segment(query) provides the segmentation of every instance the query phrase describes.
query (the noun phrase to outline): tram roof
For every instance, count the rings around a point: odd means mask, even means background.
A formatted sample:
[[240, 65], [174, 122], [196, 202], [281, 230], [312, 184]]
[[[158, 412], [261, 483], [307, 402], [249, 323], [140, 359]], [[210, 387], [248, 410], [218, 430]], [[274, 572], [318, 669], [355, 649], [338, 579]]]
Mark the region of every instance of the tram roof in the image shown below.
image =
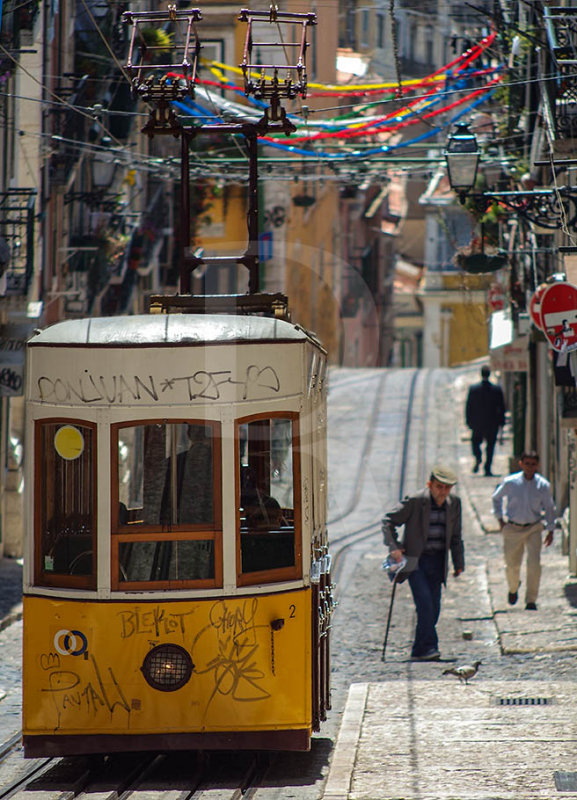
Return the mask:
[[289, 322], [272, 318], [252, 316], [169, 314], [153, 314], [122, 317], [101, 317], [61, 321], [35, 334], [28, 342], [29, 346], [47, 345], [52, 346], [78, 346], [82, 345], [105, 346], [145, 346], [169, 344], [192, 344], [249, 342], [270, 340], [277, 341], [299, 341], [310, 340], [317, 343], [316, 338], [300, 327]]

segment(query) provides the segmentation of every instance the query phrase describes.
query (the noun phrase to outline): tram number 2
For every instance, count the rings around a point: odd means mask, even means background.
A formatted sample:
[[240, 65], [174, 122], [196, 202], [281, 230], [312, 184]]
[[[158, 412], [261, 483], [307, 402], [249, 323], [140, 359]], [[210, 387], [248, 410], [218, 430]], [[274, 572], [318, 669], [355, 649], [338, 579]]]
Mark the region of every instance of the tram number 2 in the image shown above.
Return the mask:
[[289, 607], [289, 618], [295, 618], [296, 614], [296, 606], [293, 604], [292, 603]]

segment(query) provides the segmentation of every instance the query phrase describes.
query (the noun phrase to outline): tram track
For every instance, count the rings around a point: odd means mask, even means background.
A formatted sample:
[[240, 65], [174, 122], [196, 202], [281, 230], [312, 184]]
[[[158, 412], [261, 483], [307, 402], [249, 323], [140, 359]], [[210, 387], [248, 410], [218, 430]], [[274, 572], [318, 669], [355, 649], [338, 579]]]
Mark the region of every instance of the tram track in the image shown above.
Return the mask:
[[35, 761], [26, 765], [22, 759], [21, 764], [23, 768], [14, 778], [0, 788], [0, 800], [8, 800], [8, 798], [17, 798], [17, 800], [23, 800], [26, 796], [27, 800], [32, 800], [32, 797], [27, 790], [33, 780], [37, 779], [42, 775], [49, 770], [50, 766], [55, 760], [51, 758], [33, 760]]
[[[403, 376], [409, 379], [407, 390], [401, 395], [403, 402], [401, 409], [382, 409], [387, 397], [386, 388], [390, 379], [391, 371], [384, 371], [379, 381], [372, 403], [369, 419], [361, 452], [360, 466], [355, 479], [354, 489], [344, 510], [329, 520], [329, 526], [352, 515], [360, 501], [366, 472], [369, 468], [369, 459], [376, 440], [376, 431], [383, 415], [388, 413], [402, 416], [402, 426], [393, 446], [392, 450], [401, 456], [395, 476], [396, 461], [390, 468], [389, 475], [383, 477], [383, 485], [396, 486], [396, 500], [403, 496], [409, 467], [409, 450], [411, 443], [411, 434], [415, 401], [418, 391], [419, 377], [423, 381], [423, 371], [415, 370], [410, 372], [406, 371]], [[342, 562], [349, 550], [359, 544], [376, 536], [380, 530], [380, 514], [375, 520], [330, 539], [333, 562], [333, 579], [338, 583], [342, 573]], [[426, 413], [429, 394], [428, 387], [431, 373], [427, 370], [424, 386], [419, 392], [419, 398], [422, 408], [422, 417], [426, 419]], [[421, 441], [422, 447], [423, 435], [418, 434]], [[420, 451], [421, 447], [417, 446], [416, 451]]]
[[[278, 755], [263, 757], [253, 753], [216, 753], [210, 754], [150, 754], [130, 771], [131, 754], [34, 761], [18, 780], [0, 790], [0, 799], [36, 800], [35, 794], [43, 800], [239, 800], [264, 796], [269, 797], [263, 782], [267, 773], [272, 774]], [[355, 513], [364, 501], [363, 485], [372, 478], [370, 461], [374, 449], [381, 448], [374, 462], [387, 465], [377, 477], [383, 492], [380, 505], [387, 506], [426, 477], [425, 471], [432, 458], [445, 459], [452, 432], [445, 430], [439, 434], [428, 425], [430, 410], [448, 403], [448, 395], [438, 386], [445, 381], [434, 371], [387, 370], [371, 381], [376, 384], [374, 397], [370, 398], [368, 421], [363, 427], [363, 440], [358, 443], [354, 486], [348, 485], [347, 505], [331, 518], [331, 524], [353, 522], [348, 530], [331, 540], [336, 579], [340, 577], [341, 565], [354, 547], [379, 535], [381, 514], [375, 505], [373, 520], [354, 521]], [[116, 777], [107, 764], [113, 760], [122, 764], [122, 774]], [[74, 761], [78, 772], [76, 780], [64, 773]], [[6, 759], [18, 747], [19, 734], [8, 749]], [[359, 381], [350, 379], [348, 386], [359, 391]], [[394, 420], [386, 431], [388, 416]], [[363, 381], [362, 390], [371, 383]], [[383, 460], [383, 447], [387, 457]]]
[[[387, 388], [391, 383], [395, 371], [389, 370], [383, 372], [372, 400], [370, 414], [361, 451], [360, 466], [344, 512], [333, 516], [329, 521], [329, 526], [338, 522], [346, 524], [347, 518], [353, 518], [360, 501], [372, 451], [375, 444], [377, 429], [382, 423], [382, 414], [388, 414], [403, 419], [390, 450], [401, 456], [390, 462], [388, 473], [381, 476], [383, 487], [390, 487], [389, 495], [383, 498], [385, 508], [395, 504], [407, 493], [421, 488], [428, 478], [428, 471], [435, 461], [454, 461], [457, 444], [455, 428], [443, 425], [431, 425], [431, 417], [442, 418], [450, 410], [453, 399], [450, 389], [450, 373], [446, 370], [421, 369], [396, 371], [397, 377], [401, 372], [405, 378], [405, 391], [398, 394], [397, 402], [402, 404], [400, 408], [389, 407], [384, 409]], [[337, 587], [341, 583], [342, 565], [348, 552], [357, 546], [377, 537], [381, 531], [382, 508], [375, 509], [375, 519], [362, 525], [353, 524], [346, 532], [330, 537], [332, 560], [332, 577]]]
[[0, 764], [15, 750], [21, 745], [22, 737], [22, 733], [23, 732], [19, 731], [11, 737], [0, 744]]
[[198, 751], [193, 753], [180, 753], [120, 754], [38, 759], [30, 763], [11, 781], [0, 788], [0, 800], [118, 800], [249, 800], [255, 796], [267, 771], [274, 760], [274, 755], [248, 751], [239, 753]]
[[[330, 526], [350, 515], [354, 510], [358, 503], [373, 440], [373, 434], [385, 389], [388, 372], [383, 371], [378, 381], [368, 421], [367, 430], [360, 456], [360, 465], [355, 476], [354, 488], [344, 509], [330, 518], [327, 523]], [[358, 391], [359, 387], [358, 381], [348, 380], [337, 384], [336, 389], [343, 389], [353, 384]], [[344, 414], [341, 412], [340, 416], [331, 419], [331, 426], [337, 429]]]

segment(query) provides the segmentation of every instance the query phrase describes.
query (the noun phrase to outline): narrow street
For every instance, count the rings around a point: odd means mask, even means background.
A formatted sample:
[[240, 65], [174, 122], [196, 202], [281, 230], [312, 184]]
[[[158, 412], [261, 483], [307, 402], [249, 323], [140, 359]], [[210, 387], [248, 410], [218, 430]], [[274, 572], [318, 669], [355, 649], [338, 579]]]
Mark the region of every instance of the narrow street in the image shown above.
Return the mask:
[[[386, 800], [399, 797], [421, 800], [454, 798], [535, 800], [557, 796], [577, 797], [576, 773], [572, 769], [577, 737], [576, 716], [577, 584], [567, 581], [567, 557], [562, 553], [559, 531], [551, 549], [543, 552], [543, 574], [538, 613], [526, 612], [521, 602], [514, 608], [507, 605], [499, 534], [491, 513], [490, 494], [499, 479], [474, 475], [462, 410], [467, 387], [477, 376], [477, 367], [458, 370], [334, 370], [329, 393], [329, 521], [335, 552], [340, 537], [363, 529], [370, 535], [346, 548], [337, 589], [338, 603], [332, 631], [333, 707], [309, 754], [282, 754], [276, 757], [252, 796], [259, 800]], [[402, 462], [406, 466], [405, 494], [422, 485], [434, 461], [451, 463], [459, 472], [458, 492], [463, 500], [466, 571], [459, 579], [448, 578], [439, 628], [443, 662], [414, 664], [408, 659], [415, 617], [408, 584], [397, 589], [384, 663], [381, 654], [392, 587], [380, 566], [385, 555], [379, 528], [382, 515], [397, 500]], [[16, 621], [0, 632], [3, 698], [0, 703], [0, 728], [4, 742], [19, 731], [21, 622]], [[444, 671], [454, 665], [481, 661], [478, 674], [466, 685]], [[510, 444], [507, 430], [503, 444], [498, 445], [494, 468], [498, 476], [507, 473]], [[0, 786], [11, 781], [17, 760], [9, 760], [0, 766]], [[405, 460], [399, 443], [408, 411], [410, 415], [409, 444]], [[407, 403], [411, 386], [416, 389], [411, 407]], [[229, 797], [221, 792], [206, 797]]]
[[[567, 556], [562, 553], [561, 532], [557, 531], [553, 545], [542, 553], [543, 570], [538, 612], [526, 612], [522, 601], [515, 607], [508, 606], [499, 529], [492, 515], [490, 496], [501, 475], [507, 475], [511, 443], [507, 433], [497, 449], [493, 479], [472, 474], [469, 435], [462, 416], [467, 386], [477, 378], [477, 368], [458, 371], [429, 398], [429, 465], [442, 459], [457, 469], [460, 478], [456, 489], [463, 501], [466, 572], [456, 580], [450, 574], [443, 600], [439, 632], [443, 663], [412, 663], [409, 658], [414, 624], [413, 604], [408, 584], [397, 587], [385, 663], [380, 660], [392, 585], [380, 567], [385, 553], [380, 534], [353, 549], [346, 587], [341, 585], [334, 629], [333, 683], [336, 709], [346, 709], [323, 798], [329, 800], [473, 798], [481, 800], [550, 798], [563, 791], [563, 797], [577, 797], [577, 774], [573, 771], [577, 732], [576, 719], [577, 584], [568, 580]], [[478, 674], [466, 685], [444, 671], [449, 667], [481, 660]], [[381, 513], [391, 501], [387, 463], [382, 461]]]

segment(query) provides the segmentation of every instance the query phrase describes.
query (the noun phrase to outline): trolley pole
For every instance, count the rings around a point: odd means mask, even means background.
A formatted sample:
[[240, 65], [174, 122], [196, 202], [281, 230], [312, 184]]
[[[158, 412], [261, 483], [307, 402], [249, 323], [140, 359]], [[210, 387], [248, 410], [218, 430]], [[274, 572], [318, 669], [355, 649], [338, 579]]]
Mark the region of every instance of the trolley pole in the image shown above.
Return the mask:
[[[242, 65], [245, 95], [270, 100], [270, 105], [258, 122], [243, 121], [233, 124], [208, 124], [185, 128], [171, 107], [171, 103], [194, 95], [197, 67], [201, 45], [195, 24], [203, 18], [199, 9], [177, 10], [175, 6], [169, 6], [167, 11], [124, 12], [123, 21], [133, 26], [127, 68], [134, 92], [151, 105], [150, 117], [142, 130], [147, 136], [170, 135], [181, 139], [181, 239], [179, 259], [179, 287], [181, 298], [150, 298], [165, 310], [172, 306], [185, 307], [184, 296], [191, 298], [192, 274], [200, 265], [238, 263], [248, 269], [248, 302], [240, 295], [235, 296], [237, 306], [257, 310], [271, 310], [277, 315], [287, 311], [284, 295], [264, 295], [260, 293], [259, 258], [258, 137], [277, 130], [288, 136], [296, 130], [280, 103], [282, 98], [306, 97], [307, 84], [306, 73], [307, 27], [316, 23], [316, 15], [284, 12], [271, 5], [269, 12], [242, 9], [238, 19], [247, 23], [247, 28]], [[215, 133], [221, 135], [242, 135], [245, 140], [248, 159], [248, 180], [247, 245], [245, 252], [238, 256], [220, 256], [204, 258], [191, 252], [190, 193], [190, 145], [192, 137]], [[143, 46], [142, 29], [156, 27], [171, 35], [171, 63], [150, 65], [146, 58], [154, 48]], [[301, 36], [291, 43], [281, 35], [278, 42], [256, 41], [255, 25], [301, 27]], [[280, 47], [288, 63], [288, 51], [297, 50], [294, 63], [260, 65], [253, 57], [253, 49], [266, 45], [267, 51]]]

